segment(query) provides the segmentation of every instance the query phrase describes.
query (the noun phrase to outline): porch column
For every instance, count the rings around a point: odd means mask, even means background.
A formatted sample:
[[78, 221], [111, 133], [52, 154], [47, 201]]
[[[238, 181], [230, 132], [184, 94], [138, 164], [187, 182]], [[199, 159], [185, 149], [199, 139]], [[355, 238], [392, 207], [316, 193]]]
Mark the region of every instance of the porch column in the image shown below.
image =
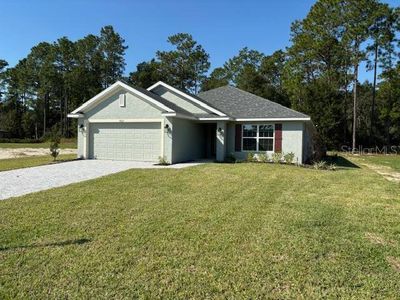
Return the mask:
[[226, 122], [222, 121], [218, 121], [217, 123], [216, 130], [216, 160], [221, 162], [225, 160], [226, 149], [227, 139], [227, 129]]

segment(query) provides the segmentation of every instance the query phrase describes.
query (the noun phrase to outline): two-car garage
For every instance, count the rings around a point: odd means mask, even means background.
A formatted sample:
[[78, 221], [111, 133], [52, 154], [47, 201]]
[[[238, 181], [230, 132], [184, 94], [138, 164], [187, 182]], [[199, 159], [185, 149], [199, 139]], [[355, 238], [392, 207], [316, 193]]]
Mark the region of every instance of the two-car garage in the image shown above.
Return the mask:
[[97, 123], [91, 123], [89, 127], [89, 158], [110, 160], [114, 160], [151, 161], [157, 161], [161, 155], [162, 137], [161, 122], [125, 123], [103, 123], [99, 122]]

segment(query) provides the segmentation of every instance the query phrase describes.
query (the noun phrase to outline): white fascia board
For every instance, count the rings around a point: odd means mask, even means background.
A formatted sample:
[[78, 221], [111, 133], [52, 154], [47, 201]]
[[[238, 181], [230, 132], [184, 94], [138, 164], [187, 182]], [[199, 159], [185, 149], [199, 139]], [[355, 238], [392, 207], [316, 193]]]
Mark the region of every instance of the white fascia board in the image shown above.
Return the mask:
[[118, 87], [121, 87], [127, 90], [132, 93], [137, 95], [143, 98], [147, 101], [153, 104], [163, 110], [169, 112], [174, 112], [174, 111], [163, 104], [135, 89], [124, 83], [120, 81], [118, 81], [112, 85], [83, 104], [72, 112], [72, 114], [75, 114], [81, 111], [83, 111], [87, 108], [93, 106], [91, 105], [95, 105], [97, 101], [98, 101], [106, 95]]
[[309, 118], [237, 118], [233, 120], [237, 121], [241, 121], [243, 122], [252, 121], [308, 121], [312, 120], [308, 117]]
[[89, 118], [88, 121], [90, 123], [150, 123], [157, 122], [157, 123], [162, 121], [162, 119], [150, 119], [152, 118], [144, 119], [93, 119]]
[[70, 118], [83, 118], [84, 116], [84, 114], [78, 113], [74, 113], [76, 114], [70, 113], [72, 114], [68, 114], [67, 117]]
[[147, 88], [148, 91], [154, 90], [153, 89], [160, 85], [170, 90], [195, 103], [220, 116], [225, 116], [227, 115], [218, 110], [199, 100], [175, 88], [161, 81], [160, 81]]
[[190, 116], [185, 115], [177, 113], [173, 112], [175, 113], [162, 113], [162, 116], [167, 117], [173, 117], [182, 119], [197, 120], [197, 118]]
[[231, 120], [233, 119], [229, 117], [220, 117], [216, 118], [208, 117], [201, 117], [199, 118], [198, 119], [198, 120], [203, 121], [214, 121], [212, 120], [216, 121]]

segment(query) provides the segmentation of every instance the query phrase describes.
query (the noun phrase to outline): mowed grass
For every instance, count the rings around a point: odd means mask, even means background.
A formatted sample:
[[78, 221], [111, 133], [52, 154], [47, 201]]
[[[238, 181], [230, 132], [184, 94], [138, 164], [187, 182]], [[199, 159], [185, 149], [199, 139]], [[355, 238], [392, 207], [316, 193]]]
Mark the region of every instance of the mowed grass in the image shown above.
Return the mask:
[[377, 165], [386, 166], [384, 167], [389, 167], [396, 171], [400, 171], [400, 155], [363, 155], [358, 158], [367, 163], [371, 163]]
[[131, 170], [94, 180], [0, 202], [0, 298], [98, 298], [193, 299], [216, 298], [222, 299], [291, 298], [315, 299], [320, 298], [398, 298], [400, 289], [400, 187], [369, 170], [352, 168], [331, 172], [281, 165], [244, 164], [210, 164], [184, 169]]
[[[49, 148], [50, 146], [50, 141], [45, 141], [47, 142], [37, 143], [0, 143], [0, 148], [10, 148], [14, 149], [19, 148]], [[76, 149], [77, 147], [77, 140], [75, 139], [61, 139], [60, 148], [65, 149]]]
[[16, 158], [6, 159], [0, 159], [0, 171], [4, 171], [23, 168], [50, 164], [73, 160], [77, 158], [77, 154], [69, 154], [59, 155], [56, 162], [54, 162], [52, 156], [51, 158], [50, 154], [45, 156], [33, 156]]

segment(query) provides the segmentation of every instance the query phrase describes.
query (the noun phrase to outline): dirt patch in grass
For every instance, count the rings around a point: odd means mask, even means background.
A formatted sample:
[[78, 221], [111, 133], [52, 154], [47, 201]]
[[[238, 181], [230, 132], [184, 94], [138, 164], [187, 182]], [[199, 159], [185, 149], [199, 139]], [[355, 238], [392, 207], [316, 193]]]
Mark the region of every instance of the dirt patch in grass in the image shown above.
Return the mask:
[[400, 259], [390, 256], [386, 257], [386, 259], [387, 261], [393, 269], [398, 272], [400, 272]]
[[395, 171], [391, 168], [386, 166], [376, 165], [362, 162], [361, 164], [367, 167], [372, 170], [381, 175], [386, 179], [392, 182], [395, 182], [400, 183], [400, 173]]
[[[0, 148], [0, 159], [6, 159], [23, 157], [32, 156], [37, 156], [50, 155], [50, 152], [48, 148], [15, 148], [17, 149], [9, 148]], [[77, 149], [61, 149], [59, 154], [76, 154]]]
[[387, 245], [392, 246], [396, 246], [396, 242], [391, 240], [386, 240], [380, 236], [376, 234], [367, 232], [365, 235], [365, 238], [371, 242], [373, 244], [385, 246]]

